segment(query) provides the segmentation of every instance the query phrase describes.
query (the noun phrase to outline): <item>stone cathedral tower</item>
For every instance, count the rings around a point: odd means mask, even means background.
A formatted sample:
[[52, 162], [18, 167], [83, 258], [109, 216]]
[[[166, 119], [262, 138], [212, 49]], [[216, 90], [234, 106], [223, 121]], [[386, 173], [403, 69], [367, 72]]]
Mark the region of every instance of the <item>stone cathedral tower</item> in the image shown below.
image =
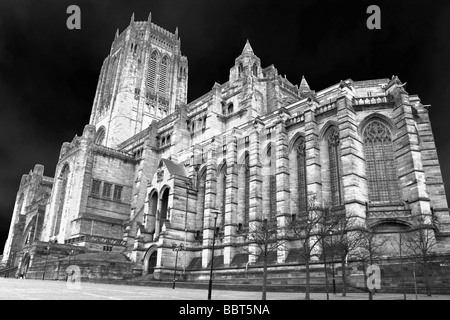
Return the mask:
[[146, 22], [135, 22], [133, 13], [129, 27], [121, 34], [117, 31], [110, 53], [103, 63], [99, 79], [91, 116], [90, 124], [95, 125], [97, 130], [102, 128], [97, 141], [108, 147], [115, 147], [122, 142], [148, 127], [153, 120], [160, 120], [173, 112], [176, 105], [186, 103], [187, 97], [188, 64], [186, 57], [181, 55], [180, 47], [181, 43], [178, 34], [178, 28], [173, 34], [151, 22], [151, 14]]

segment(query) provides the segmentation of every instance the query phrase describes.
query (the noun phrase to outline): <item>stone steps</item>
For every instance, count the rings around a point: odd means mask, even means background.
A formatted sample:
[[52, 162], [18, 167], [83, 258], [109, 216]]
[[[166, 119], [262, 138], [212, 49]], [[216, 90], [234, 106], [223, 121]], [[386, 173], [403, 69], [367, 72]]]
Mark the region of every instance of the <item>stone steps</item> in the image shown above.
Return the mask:
[[[223, 281], [219, 281], [213, 280], [213, 289], [218, 290], [256, 291], [262, 290], [262, 280], [258, 283], [231, 283]], [[267, 283], [267, 291], [274, 292], [305, 292], [305, 284], [279, 284]], [[173, 282], [168, 281], [146, 280], [139, 281], [139, 280], [134, 279], [127, 281], [121, 281], [122, 284], [145, 286], [164, 287], [172, 287]], [[195, 289], [208, 289], [209, 285], [209, 281], [197, 281], [193, 282], [189, 281], [177, 281], [175, 287]], [[320, 284], [310, 283], [310, 292], [325, 292], [325, 284]], [[362, 292], [362, 290], [347, 286], [347, 292]], [[342, 292], [342, 284], [336, 284], [337, 292]], [[329, 292], [333, 291], [331, 282], [328, 288]]]
[[8, 276], [9, 277], [14, 277], [18, 269], [18, 267], [16, 266], [14, 267], [6, 267], [0, 268], [0, 277]]
[[[262, 273], [253, 274], [249, 277], [245, 277], [245, 274], [237, 275], [232, 278], [224, 278], [217, 274], [214, 275], [213, 284], [216, 289], [229, 290], [254, 290], [258, 291], [262, 289]], [[300, 292], [305, 290], [306, 278], [304, 273], [298, 273], [293, 274], [273, 275], [269, 273], [266, 281], [268, 291], [293, 292]], [[145, 275], [125, 281], [129, 284], [133, 285], [170, 287], [173, 282], [169, 280], [162, 281], [153, 279], [153, 275]], [[182, 280], [177, 280], [177, 286], [188, 288], [202, 289], [208, 287], [209, 283], [209, 273], [200, 279]], [[324, 273], [311, 273], [310, 282], [310, 288], [311, 292], [326, 292]], [[362, 292], [362, 289], [347, 283], [346, 287], [348, 292]], [[342, 278], [336, 276], [335, 284], [338, 291], [342, 291]], [[332, 279], [330, 275], [328, 279], [328, 286], [330, 293], [332, 290]]]

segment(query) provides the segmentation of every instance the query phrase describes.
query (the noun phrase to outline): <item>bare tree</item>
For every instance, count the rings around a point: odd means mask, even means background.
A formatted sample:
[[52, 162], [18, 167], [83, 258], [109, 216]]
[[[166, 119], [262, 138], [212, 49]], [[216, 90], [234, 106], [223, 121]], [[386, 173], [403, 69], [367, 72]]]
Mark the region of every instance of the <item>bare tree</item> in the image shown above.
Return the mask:
[[427, 215], [422, 215], [418, 217], [418, 222], [413, 231], [407, 233], [405, 241], [403, 242], [406, 249], [406, 253], [411, 260], [421, 265], [425, 277], [426, 291], [427, 295], [431, 297], [430, 282], [428, 271], [429, 267], [429, 258], [432, 254], [437, 244], [436, 242], [434, 229], [436, 221], [433, 216], [427, 222]]
[[[330, 214], [329, 208], [324, 208], [324, 213], [323, 222], [318, 225], [317, 230], [317, 234], [319, 237], [322, 248], [322, 254], [324, 266], [325, 284], [327, 300], [329, 300], [328, 276], [327, 263], [327, 256], [330, 255], [330, 259], [331, 263], [334, 263], [334, 248], [332, 241], [329, 243], [326, 238], [331, 238], [332, 230], [336, 227], [338, 223], [341, 218], [339, 214]], [[333, 269], [333, 288], [334, 286], [334, 267]]]
[[[359, 237], [359, 242], [358, 247], [355, 251], [353, 255], [363, 266], [364, 281], [365, 287], [367, 282], [367, 277], [366, 270], [369, 265], [373, 265], [375, 261], [379, 261], [383, 259], [386, 254], [386, 246], [389, 240], [388, 238], [383, 237], [379, 237], [376, 233], [369, 229], [361, 228], [357, 231], [357, 237]], [[369, 300], [373, 300], [373, 291], [369, 290]]]
[[283, 234], [283, 229], [278, 226], [277, 219], [274, 215], [267, 218], [260, 217], [256, 220], [250, 222], [247, 240], [248, 240], [248, 247], [242, 247], [242, 244], [235, 244], [240, 246], [239, 247], [250, 255], [256, 255], [262, 258], [263, 266], [262, 300], [266, 300], [267, 284], [267, 270], [269, 258], [272, 252], [277, 252], [279, 248], [285, 245], [287, 241]]
[[309, 195], [306, 211], [291, 221], [289, 225], [290, 237], [292, 241], [298, 241], [300, 245], [299, 255], [305, 262], [306, 281], [305, 288], [305, 299], [310, 300], [310, 264], [312, 256], [318, 256], [319, 244], [323, 243], [323, 239], [332, 227], [329, 223], [331, 220], [327, 219], [325, 210], [316, 204], [316, 195]]
[[328, 301], [329, 299], [329, 290], [328, 277], [327, 258], [328, 251], [327, 248], [328, 246], [326, 240], [327, 232], [328, 232], [327, 228], [323, 225], [322, 224], [319, 228], [319, 232], [323, 235], [321, 238], [322, 252], [324, 267], [325, 282], [326, 296]]
[[337, 252], [339, 256], [342, 268], [342, 296], [346, 296], [346, 263], [348, 256], [354, 253], [359, 248], [362, 238], [356, 224], [358, 218], [360, 217], [353, 213], [344, 212], [331, 215], [332, 219], [330, 234], [333, 239], [332, 244], [335, 248], [332, 252]]

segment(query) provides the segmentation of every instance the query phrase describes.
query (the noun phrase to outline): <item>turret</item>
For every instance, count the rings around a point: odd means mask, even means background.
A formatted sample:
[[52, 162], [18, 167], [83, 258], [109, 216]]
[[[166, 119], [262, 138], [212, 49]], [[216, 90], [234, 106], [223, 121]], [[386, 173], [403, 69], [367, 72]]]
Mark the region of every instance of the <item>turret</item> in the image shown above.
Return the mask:
[[230, 83], [234, 83], [236, 81], [242, 80], [246, 77], [260, 77], [262, 72], [261, 71], [261, 64], [260, 60], [254, 53], [249, 41], [247, 40], [240, 56], [235, 59], [235, 64], [230, 70]]

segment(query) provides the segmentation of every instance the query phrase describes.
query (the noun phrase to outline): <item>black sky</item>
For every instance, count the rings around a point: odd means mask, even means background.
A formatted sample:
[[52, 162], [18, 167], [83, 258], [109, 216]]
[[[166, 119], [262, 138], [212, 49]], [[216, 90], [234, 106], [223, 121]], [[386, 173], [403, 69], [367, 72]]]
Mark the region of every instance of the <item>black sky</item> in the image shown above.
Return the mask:
[[[188, 100], [191, 101], [210, 90], [215, 82], [223, 83], [228, 80], [229, 71], [248, 38], [264, 67], [272, 64], [294, 84], [298, 84], [304, 74], [312, 89], [318, 91], [345, 79], [361, 80], [387, 78], [396, 75], [406, 84], [406, 90], [411, 94], [418, 94], [424, 104], [431, 104], [430, 115], [447, 192], [450, 193], [450, 147], [448, 127], [450, 92], [450, 1], [343, 1], [187, 0], [129, 1], [1, 0], [0, 5], [0, 253], [6, 239], [20, 178], [38, 163], [45, 165], [45, 175], [53, 176], [61, 144], [82, 133], [83, 128], [88, 122], [101, 65], [108, 53], [117, 28], [123, 31], [128, 25], [133, 11], [137, 21], [145, 21], [151, 10], [153, 22], [173, 33], [178, 25], [182, 52], [189, 60]], [[81, 9], [81, 30], [66, 29], [67, 7], [76, 3]], [[381, 30], [367, 30], [367, 6], [375, 4], [381, 8]]]

